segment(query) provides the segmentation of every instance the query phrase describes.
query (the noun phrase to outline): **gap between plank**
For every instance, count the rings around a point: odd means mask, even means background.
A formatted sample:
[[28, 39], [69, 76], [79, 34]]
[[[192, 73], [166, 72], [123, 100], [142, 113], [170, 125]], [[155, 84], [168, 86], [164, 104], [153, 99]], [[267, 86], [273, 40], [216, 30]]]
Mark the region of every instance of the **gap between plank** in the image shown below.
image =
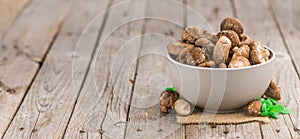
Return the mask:
[[1, 40], [1, 39], [5, 37], [12, 27], [14, 26], [15, 22], [20, 16], [24, 11], [24, 8], [25, 10], [28, 6], [29, 5], [31, 4], [33, 0], [29, 0], [22, 8], [16, 16], [14, 20], [9, 27], [9, 28], [2, 36], [1, 38], [0, 36], [0, 42]]
[[[131, 93], [129, 99], [128, 110], [126, 114], [126, 122], [125, 126], [124, 135], [123, 139], [127, 138], [126, 137], [127, 130], [128, 124], [126, 124], [130, 121], [129, 117], [130, 111], [133, 95], [134, 90], [136, 81], [137, 75], [139, 64], [139, 58], [137, 58], [137, 62], [136, 67], [134, 73], [133, 84], [131, 89]], [[144, 37], [143, 35], [145, 34], [147, 18], [144, 18], [143, 20], [141, 32], [141, 40], [139, 45], [138, 56], [140, 55], [141, 49], [143, 43]], [[144, 12], [143, 10], [143, 15], [145, 16], [149, 13], [147, 12], [148, 10], [149, 0], [146, 0], [145, 4], [144, 8], [145, 6]]]
[[261, 125], [263, 123], [259, 123], [260, 132], [261, 136], [262, 139], [264, 139], [264, 138]]
[[[110, 0], [105, 9], [108, 9], [108, 10], [105, 15], [99, 31], [97, 37], [96, 43], [93, 49], [92, 55], [89, 61], [87, 69], [82, 82], [80, 86], [76, 97], [75, 102], [72, 109], [70, 116], [70, 117], [67, 121], [66, 127], [63, 132], [62, 137], [64, 137], [67, 130], [67, 128], [71, 120], [71, 118], [73, 115], [75, 108], [77, 104], [78, 99], [83, 87], [87, 77], [88, 73], [90, 69], [90, 67], [95, 56], [97, 47], [99, 44], [101, 36], [107, 22], [106, 23], [109, 13], [110, 13], [110, 9], [109, 8], [111, 7], [114, 2], [114, 0]], [[107, 83], [106, 86], [108, 85]]]
[[[23, 98], [22, 101], [22, 103], [24, 99], [31, 87], [31, 86], [35, 80], [35, 77], [38, 75], [39, 71], [41, 68], [49, 52], [57, 38], [57, 36], [59, 36], [61, 29], [62, 26], [65, 20], [65, 17], [60, 24], [58, 26], [57, 32], [55, 34], [49, 45], [48, 49], [47, 49], [45, 54], [41, 61], [40, 62], [32, 60], [34, 62], [38, 63], [39, 65], [37, 73], [36, 73], [34, 78], [31, 83], [28, 90], [26, 90], [27, 93], [26, 94]], [[37, 123], [40, 116], [40, 111], [38, 111], [38, 113], [37, 120], [36, 120], [32, 130], [31, 129], [30, 137], [30, 139], [35, 129]], [[21, 105], [18, 108], [17, 112], [16, 111], [15, 116], [16, 114], [18, 111]]]

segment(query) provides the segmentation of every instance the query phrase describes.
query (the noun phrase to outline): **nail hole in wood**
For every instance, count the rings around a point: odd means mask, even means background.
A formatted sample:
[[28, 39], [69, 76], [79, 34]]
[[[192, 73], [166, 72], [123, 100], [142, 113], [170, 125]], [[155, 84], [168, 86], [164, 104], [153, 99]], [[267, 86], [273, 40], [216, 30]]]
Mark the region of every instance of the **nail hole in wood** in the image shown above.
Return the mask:
[[37, 129], [33, 129], [32, 131], [33, 133], [37, 131]]
[[212, 125], [209, 127], [213, 128], [216, 128], [216, 125]]
[[129, 79], [128, 82], [132, 84], [135, 82], [131, 79]]
[[16, 92], [15, 89], [8, 89], [5, 91], [11, 94], [14, 94]]
[[79, 133], [86, 133], [86, 131], [84, 130], [80, 130]]
[[224, 134], [228, 134], [229, 132], [229, 130], [227, 130], [223, 131]]

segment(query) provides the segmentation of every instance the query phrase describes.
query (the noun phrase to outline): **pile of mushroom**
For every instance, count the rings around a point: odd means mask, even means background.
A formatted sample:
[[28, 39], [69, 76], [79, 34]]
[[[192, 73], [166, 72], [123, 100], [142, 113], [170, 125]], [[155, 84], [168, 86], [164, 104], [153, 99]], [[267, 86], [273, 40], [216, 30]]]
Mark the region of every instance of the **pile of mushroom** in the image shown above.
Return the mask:
[[187, 27], [183, 32], [180, 41], [175, 41], [171, 43], [167, 46], [170, 56], [178, 62], [190, 65], [201, 67], [231, 68], [239, 68], [262, 63], [268, 60], [270, 56], [270, 52], [265, 48], [261, 44], [259, 41], [253, 40], [248, 36], [244, 34], [244, 28], [242, 23], [238, 19], [234, 18], [225, 18], [220, 25], [220, 32], [216, 33], [216, 34], [206, 31], [194, 26]]

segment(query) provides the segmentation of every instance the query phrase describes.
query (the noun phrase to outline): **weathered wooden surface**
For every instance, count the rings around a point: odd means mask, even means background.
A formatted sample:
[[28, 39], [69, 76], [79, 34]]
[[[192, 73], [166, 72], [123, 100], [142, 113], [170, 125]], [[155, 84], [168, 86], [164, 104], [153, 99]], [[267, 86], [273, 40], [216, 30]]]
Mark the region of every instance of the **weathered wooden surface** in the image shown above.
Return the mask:
[[[81, 73], [85, 73], [87, 69], [93, 50], [87, 50], [79, 55], [74, 56], [76, 43], [79, 38], [81, 33], [85, 27], [97, 13], [105, 9], [108, 2], [89, 1], [89, 3], [79, 0], [75, 0], [71, 9], [69, 18], [65, 22], [45, 60], [26, 96], [15, 117], [9, 127], [4, 137], [5, 138], [61, 138], [63, 135], [67, 125], [79, 91], [73, 90], [72, 82], [73, 77], [78, 82], [83, 81], [85, 75], [79, 74], [75, 74], [72, 78], [72, 63], [73, 57], [81, 66], [74, 68], [75, 71]], [[86, 47], [94, 47], [97, 39], [98, 31], [102, 23], [102, 19], [96, 20], [97, 24], [93, 26], [94, 31], [89, 33], [89, 39], [87, 40]], [[57, 0], [57, 5], [63, 4]], [[102, 7], [94, 7], [94, 5], [99, 5]], [[67, 5], [61, 6], [67, 8]], [[51, 13], [50, 11], [46, 13]]]
[[[143, 20], [135, 20], [144, 16], [144, 12], [143, 10], [146, 4], [146, 0], [136, 0], [122, 2], [121, 0], [113, 2], [118, 5], [114, 5], [108, 12], [107, 18], [104, 25], [97, 49], [85, 82], [79, 97], [73, 114], [65, 136], [67, 138], [78, 138], [82, 136], [88, 138], [122, 138], [125, 133], [127, 113], [133, 85], [133, 83], [128, 80], [134, 80], [136, 66], [135, 57], [137, 57], [141, 39], [140, 36], [144, 22]], [[118, 16], [118, 20], [114, 19]]]
[[10, 28], [13, 23], [14, 23], [15, 19], [21, 11], [25, 5], [31, 1], [32, 0], [1, 0], [0, 3], [0, 38], [1, 39], [3, 35], [7, 34], [6, 33]]
[[[15, 9], [8, 18], [1, 18], [0, 23], [5, 20], [8, 24], [0, 27], [8, 31], [0, 42], [0, 137], [9, 138], [151, 138], [300, 138], [300, 106], [299, 54], [300, 50], [297, 46], [299, 33], [299, 0], [287, 0], [283, 2], [279, 0], [256, 0], [252, 1], [224, 0], [207, 1], [201, 0], [103, 0], [69, 0], [65, 1], [57, 0], [50, 1], [42, 0], [32, 0], [22, 11], [14, 22], [12, 28], [6, 27], [22, 8]], [[292, 109], [293, 113], [286, 115], [280, 115], [278, 120], [271, 120], [270, 124], [250, 123], [235, 125], [177, 125], [174, 113], [164, 117], [159, 112], [159, 96], [164, 87], [172, 86], [169, 70], [172, 66], [165, 56], [166, 52], [165, 46], [171, 41], [179, 38], [183, 26], [195, 25], [215, 32], [219, 30], [219, 24], [222, 19], [229, 16], [235, 16], [243, 21], [247, 35], [274, 49], [277, 55], [273, 78], [283, 87], [283, 97], [281, 103]], [[99, 13], [102, 13], [91, 22], [86, 30], [82, 32], [91, 20]], [[21, 5], [25, 4], [25, 0], [17, 4]], [[207, 23], [200, 19], [206, 19]], [[105, 10], [112, 5], [111, 9]]]
[[[137, 76], [135, 82], [129, 114], [128, 116], [130, 121], [126, 129], [126, 134], [125, 138], [174, 138], [184, 138], [184, 126], [176, 124], [176, 119], [174, 115], [169, 115], [165, 117], [158, 113], [159, 109], [159, 100], [161, 92], [167, 86], [172, 87], [170, 72], [169, 74], [169, 68], [176, 68], [168, 60], [166, 56], [167, 52], [165, 46], [171, 41], [180, 38], [184, 19], [184, 7], [181, 3], [181, 1], [176, 1], [172, 2], [168, 1], [150, 0], [147, 6], [146, 17], [151, 18], [146, 21], [144, 28], [145, 32], [142, 40], [142, 44], [138, 61]], [[165, 5], [170, 6], [166, 12]]]
[[[11, 93], [3, 91], [0, 95], [1, 100], [0, 107], [1, 116], [0, 121], [0, 136], [4, 136], [3, 135], [19, 107], [22, 102], [22, 100], [28, 89], [39, 68], [39, 63], [36, 63], [35, 59], [32, 57], [35, 52], [39, 52], [39, 48], [48, 49], [55, 37], [59, 29], [59, 27], [71, 3], [69, 0], [62, 2], [59, 0], [54, 0], [50, 2], [46, 0], [34, 0], [23, 11], [0, 43], [1, 47], [0, 48], [0, 80], [10, 88], [16, 90]], [[42, 60], [47, 51], [41, 52], [39, 59]], [[56, 13], [51, 10], [56, 8], [57, 9]]]
[[296, 0], [290, 0], [287, 2], [282, 3], [282, 1], [274, 0], [276, 1], [271, 1], [269, 6], [271, 7], [272, 13], [275, 19], [275, 21], [280, 30], [279, 30], [289, 53], [292, 58], [294, 64], [297, 69], [298, 73], [298, 77], [299, 76], [300, 68], [300, 55], [298, 54], [297, 54], [300, 50], [299, 44], [298, 37], [300, 34], [300, 25], [298, 24], [300, 19], [300, 8], [296, 5], [300, 5], [300, 1]]

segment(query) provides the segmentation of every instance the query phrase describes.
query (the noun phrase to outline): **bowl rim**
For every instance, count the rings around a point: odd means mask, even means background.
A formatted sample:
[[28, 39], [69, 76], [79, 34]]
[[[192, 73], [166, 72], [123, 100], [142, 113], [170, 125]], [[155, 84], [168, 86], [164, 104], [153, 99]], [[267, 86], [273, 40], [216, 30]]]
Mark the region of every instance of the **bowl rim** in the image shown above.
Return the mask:
[[273, 61], [276, 57], [276, 55], [274, 51], [268, 47], [266, 46], [262, 46], [265, 48], [269, 50], [272, 55], [272, 57], [268, 60], [265, 62], [258, 64], [245, 67], [237, 68], [216, 68], [200, 67], [194, 66], [181, 63], [177, 61], [172, 58], [171, 57], [169, 53], [167, 51], [167, 56], [169, 60], [173, 62], [174, 64], [179, 65], [183, 67], [195, 69], [202, 70], [208, 70], [212, 71], [210, 70], [217, 71], [227, 71], [242, 70], [254, 68], [265, 65]]

